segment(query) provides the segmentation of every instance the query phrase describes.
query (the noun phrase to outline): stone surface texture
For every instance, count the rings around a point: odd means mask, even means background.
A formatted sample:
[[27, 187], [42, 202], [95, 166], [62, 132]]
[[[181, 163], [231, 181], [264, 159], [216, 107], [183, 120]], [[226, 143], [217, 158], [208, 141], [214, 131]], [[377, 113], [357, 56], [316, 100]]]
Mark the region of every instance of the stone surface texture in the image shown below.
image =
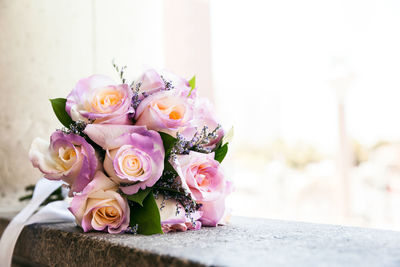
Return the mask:
[[[30, 262], [50, 266], [364, 266], [400, 266], [400, 232], [307, 223], [234, 217], [229, 225], [213, 228], [204, 228], [198, 231], [149, 236], [135, 235], [114, 235], [99, 233], [84, 233], [71, 223], [47, 224], [34, 225], [26, 227], [23, 231], [17, 244], [14, 255], [24, 262]], [[9, 217], [3, 215], [0, 221], [0, 232], [6, 226]]]

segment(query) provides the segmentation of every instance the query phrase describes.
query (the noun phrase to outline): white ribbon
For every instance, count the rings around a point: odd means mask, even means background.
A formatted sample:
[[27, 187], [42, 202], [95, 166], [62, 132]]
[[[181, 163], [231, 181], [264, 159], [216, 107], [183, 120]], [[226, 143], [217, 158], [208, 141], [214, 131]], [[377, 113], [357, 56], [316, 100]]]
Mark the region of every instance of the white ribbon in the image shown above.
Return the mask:
[[63, 222], [74, 221], [74, 216], [67, 210], [68, 204], [64, 201], [58, 201], [52, 202], [42, 208], [36, 213], [32, 215], [47, 198], [64, 183], [61, 181], [52, 181], [42, 178], [37, 182], [32, 198], [26, 207], [19, 212], [11, 221], [3, 232], [0, 242], [0, 264], [3, 266], [11, 266], [12, 257], [15, 245], [24, 226], [35, 223], [46, 222]]

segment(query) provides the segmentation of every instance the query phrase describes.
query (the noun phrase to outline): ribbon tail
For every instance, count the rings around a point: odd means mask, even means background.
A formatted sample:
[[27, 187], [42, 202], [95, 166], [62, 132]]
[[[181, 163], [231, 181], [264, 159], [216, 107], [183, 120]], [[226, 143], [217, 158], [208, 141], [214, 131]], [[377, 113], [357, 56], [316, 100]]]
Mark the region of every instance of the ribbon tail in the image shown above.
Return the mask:
[[75, 217], [73, 215], [68, 209], [69, 205], [66, 201], [62, 200], [58, 200], [60, 201], [55, 201], [48, 204], [44, 207], [43, 207], [37, 212], [29, 218], [29, 219], [25, 224], [25, 225], [29, 225], [31, 224], [44, 222], [46, 223], [67, 222], [71, 222], [75, 221]]
[[4, 266], [11, 266], [12, 258], [13, 253], [15, 245], [22, 230], [25, 225], [29, 219], [32, 215], [39, 207], [54, 191], [60, 187], [64, 183], [61, 181], [52, 181], [42, 178], [36, 184], [32, 199], [24, 209], [23, 209], [13, 218], [4, 231], [0, 240], [0, 263]]

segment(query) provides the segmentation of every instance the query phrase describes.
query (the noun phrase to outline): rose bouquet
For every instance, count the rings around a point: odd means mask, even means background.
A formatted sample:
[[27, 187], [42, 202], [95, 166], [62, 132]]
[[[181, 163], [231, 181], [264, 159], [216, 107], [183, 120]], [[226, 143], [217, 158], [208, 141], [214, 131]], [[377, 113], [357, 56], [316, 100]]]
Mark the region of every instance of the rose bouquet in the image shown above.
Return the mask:
[[60, 98], [52, 99], [51, 103], [55, 114], [64, 127], [54, 132], [50, 138], [50, 142], [37, 138], [32, 143], [29, 154], [33, 166], [38, 168], [48, 180], [62, 180], [69, 191], [68, 195], [71, 199], [69, 209], [74, 216], [78, 225], [85, 231], [105, 231], [111, 233], [128, 233], [151, 234], [200, 229], [203, 226], [216, 226], [225, 222], [227, 217], [225, 198], [232, 190], [232, 183], [225, 178], [220, 164], [228, 151], [228, 136], [218, 123], [210, 102], [206, 99], [198, 96], [194, 77], [188, 81], [167, 72], [158, 72], [152, 69], [146, 71], [135, 81], [128, 85], [124, 76], [124, 68], [119, 68], [114, 64], [121, 78], [121, 84], [116, 83], [108, 77], [101, 75], [95, 75], [79, 80], [66, 99]]

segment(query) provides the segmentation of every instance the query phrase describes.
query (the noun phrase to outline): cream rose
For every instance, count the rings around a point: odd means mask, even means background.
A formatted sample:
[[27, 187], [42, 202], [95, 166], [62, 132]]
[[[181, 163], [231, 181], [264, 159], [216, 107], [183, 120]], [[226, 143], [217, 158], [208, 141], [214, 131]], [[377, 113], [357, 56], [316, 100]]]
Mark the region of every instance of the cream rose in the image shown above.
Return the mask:
[[107, 151], [104, 162], [104, 168], [106, 172], [115, 182], [119, 183], [123, 192], [130, 195], [136, 193], [141, 189], [153, 186], [161, 176], [163, 171], [165, 153], [162, 140], [158, 132], [147, 130], [145, 126], [111, 125], [106, 125], [92, 124], [87, 126], [84, 132], [95, 142], [100, 146]]
[[69, 209], [74, 215], [78, 224], [82, 227], [85, 232], [92, 230], [103, 231], [107, 231], [110, 233], [120, 233], [126, 230], [129, 224], [130, 210], [126, 199], [124, 198], [117, 192], [118, 186], [101, 172], [96, 172], [94, 179], [86, 186], [82, 193], [74, 196]]
[[60, 131], [56, 131], [51, 135], [50, 142], [37, 138], [33, 141], [29, 152], [29, 157], [34, 167], [37, 167], [44, 175], [44, 177], [50, 180], [63, 180], [71, 186], [70, 195], [74, 192], [81, 192], [84, 188], [92, 179], [96, 171], [101, 165], [98, 161], [94, 148], [81, 136], [73, 134], [66, 134]]

